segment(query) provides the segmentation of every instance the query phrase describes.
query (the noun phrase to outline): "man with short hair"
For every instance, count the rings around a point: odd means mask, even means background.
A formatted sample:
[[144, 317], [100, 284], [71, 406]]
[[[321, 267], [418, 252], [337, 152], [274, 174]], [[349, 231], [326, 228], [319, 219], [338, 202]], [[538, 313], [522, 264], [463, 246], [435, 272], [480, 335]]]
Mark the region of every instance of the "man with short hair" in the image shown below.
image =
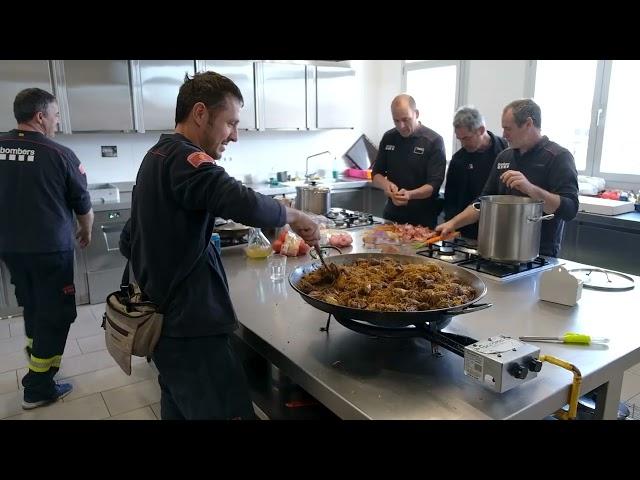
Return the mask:
[[[471, 106], [463, 106], [455, 112], [453, 123], [456, 137], [461, 143], [462, 147], [453, 156], [449, 164], [446, 177], [444, 199], [444, 220], [450, 220], [462, 211], [480, 195], [489, 176], [497, 155], [508, 146], [507, 141], [486, 129], [484, 118], [478, 110]], [[459, 229], [462, 236], [469, 239], [477, 239], [478, 231], [477, 222]]]
[[[505, 138], [511, 147], [503, 151], [497, 157], [488, 180], [481, 195], [519, 195], [542, 201], [545, 214], [553, 213], [555, 217], [551, 220], [543, 222], [541, 231], [540, 254], [547, 256], [558, 256], [563, 234], [564, 222], [574, 219], [579, 207], [577, 173], [573, 157], [567, 149], [551, 141], [541, 134], [541, 109], [532, 99], [520, 99], [510, 103], [503, 109], [502, 124]], [[481, 214], [470, 205], [461, 213], [436, 228], [442, 235], [447, 235], [454, 230], [478, 221]]]
[[[30, 409], [51, 403], [68, 394], [72, 389], [71, 384], [56, 384], [53, 379], [60, 366], [70, 325], [77, 316], [75, 298], [74, 273], [74, 238], [83, 249], [90, 243], [93, 215], [85, 171], [75, 154], [68, 148], [53, 141], [59, 120], [58, 103], [53, 95], [38, 88], [28, 88], [18, 93], [13, 104], [17, 128], [0, 136], [0, 257], [9, 269], [17, 300], [23, 308], [29, 370], [22, 380], [24, 388], [23, 409]], [[78, 229], [73, 216], [75, 212], [78, 222]]]
[[395, 222], [434, 227], [439, 213], [438, 195], [439, 189], [444, 180], [446, 164], [444, 143], [441, 136], [418, 121], [419, 113], [414, 98], [404, 93], [395, 97], [391, 105], [391, 112], [395, 127], [384, 134], [380, 144], [378, 155], [372, 170], [374, 184], [383, 190], [388, 198], [383, 214], [384, 218]]
[[252, 419], [254, 415], [245, 373], [232, 347], [230, 336], [238, 324], [229, 293], [227, 280], [220, 255], [210, 241], [216, 217], [230, 218], [241, 223], [258, 227], [279, 227], [287, 224], [307, 242], [314, 245], [319, 239], [318, 226], [304, 213], [284, 206], [272, 198], [258, 194], [230, 176], [214, 160], [220, 159], [228, 143], [238, 141], [239, 111], [243, 104], [242, 93], [230, 79], [214, 72], [204, 72], [185, 79], [177, 98], [174, 134], [162, 134], [159, 140], [146, 154], [139, 169], [133, 194], [131, 218], [121, 236], [120, 249], [131, 262], [133, 273], [145, 295], [157, 305], [162, 305], [169, 294], [173, 293], [165, 311], [161, 336], [153, 354], [153, 360], [159, 372], [158, 380], [161, 388], [161, 419]]

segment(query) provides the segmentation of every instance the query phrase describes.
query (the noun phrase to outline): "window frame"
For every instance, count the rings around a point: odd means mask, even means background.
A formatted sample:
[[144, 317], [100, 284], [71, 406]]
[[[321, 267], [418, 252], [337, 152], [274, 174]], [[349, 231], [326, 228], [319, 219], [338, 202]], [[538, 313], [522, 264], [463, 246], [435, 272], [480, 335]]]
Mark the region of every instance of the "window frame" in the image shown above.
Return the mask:
[[[455, 112], [460, 106], [465, 105], [468, 91], [468, 61], [464, 60], [431, 60], [413, 61], [401, 60], [402, 74], [401, 88], [404, 93], [407, 89], [407, 76], [409, 71], [421, 70], [446, 66], [456, 66], [456, 78], [455, 103], [453, 112], [451, 114], [451, 122], [453, 122], [453, 117]], [[455, 130], [451, 139], [450, 138], [451, 155], [461, 148], [461, 143], [456, 139]], [[450, 159], [450, 158], [447, 158], [447, 165]]]
[[[585, 169], [577, 172], [580, 174], [604, 178], [608, 182], [620, 184], [632, 184], [637, 186], [640, 182], [640, 175], [636, 174], [606, 173], [601, 170], [602, 152], [607, 116], [607, 104], [610, 85], [613, 60], [597, 60], [596, 77], [591, 112], [591, 117]], [[525, 89], [525, 95], [530, 98], [534, 98], [537, 66], [537, 60], [528, 60], [527, 67]], [[544, 119], [543, 121], [543, 134], [544, 132]]]

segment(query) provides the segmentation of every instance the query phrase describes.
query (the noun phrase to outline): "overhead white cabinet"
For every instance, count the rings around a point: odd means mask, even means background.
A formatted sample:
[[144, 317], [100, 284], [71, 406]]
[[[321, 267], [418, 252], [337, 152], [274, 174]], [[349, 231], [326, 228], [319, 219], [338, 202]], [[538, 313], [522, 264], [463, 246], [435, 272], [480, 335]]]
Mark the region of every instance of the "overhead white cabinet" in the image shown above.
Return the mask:
[[355, 92], [355, 72], [352, 68], [338, 67], [316, 66], [317, 116], [317, 128], [322, 129], [345, 128], [354, 128], [354, 120], [353, 109]]
[[49, 63], [49, 60], [8, 60], [6, 61], [0, 61], [0, 97], [2, 100], [0, 103], [0, 131], [5, 132], [15, 128], [17, 126], [13, 110], [13, 102], [17, 93], [26, 88], [39, 88], [47, 91], [53, 93]]
[[102, 131], [133, 131], [134, 127], [133, 122], [132, 103], [129, 64], [128, 60], [64, 60], [63, 65], [64, 83], [68, 105], [71, 132]]
[[245, 60], [238, 61], [234, 60], [203, 60], [203, 71], [213, 71], [225, 76], [232, 80], [239, 88], [243, 97], [244, 105], [240, 112], [240, 123], [238, 128], [244, 130], [256, 130], [257, 126], [256, 121], [255, 92], [255, 81], [254, 62]]
[[300, 130], [307, 129], [306, 110], [306, 65], [296, 64], [269, 63], [260, 63], [262, 70], [262, 120], [261, 128], [268, 129], [277, 129]]
[[175, 116], [176, 102], [179, 90], [185, 79], [185, 74], [193, 76], [195, 69], [195, 60], [137, 60], [137, 66], [139, 70], [140, 80], [141, 111], [138, 117], [140, 120], [137, 131], [158, 130], [173, 130], [175, 126]]

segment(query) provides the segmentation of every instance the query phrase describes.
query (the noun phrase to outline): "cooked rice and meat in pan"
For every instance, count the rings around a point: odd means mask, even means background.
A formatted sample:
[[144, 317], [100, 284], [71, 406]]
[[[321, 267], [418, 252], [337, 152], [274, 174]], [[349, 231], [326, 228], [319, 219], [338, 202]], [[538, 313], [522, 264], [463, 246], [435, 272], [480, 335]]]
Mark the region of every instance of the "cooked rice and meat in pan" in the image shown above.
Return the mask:
[[403, 264], [391, 258], [382, 259], [359, 259], [347, 265], [333, 265], [330, 272], [323, 267], [303, 275], [297, 286], [300, 290], [309, 296], [328, 303], [364, 310], [398, 312], [423, 311], [455, 307], [468, 303], [477, 296], [474, 288], [434, 263], [415, 263]]

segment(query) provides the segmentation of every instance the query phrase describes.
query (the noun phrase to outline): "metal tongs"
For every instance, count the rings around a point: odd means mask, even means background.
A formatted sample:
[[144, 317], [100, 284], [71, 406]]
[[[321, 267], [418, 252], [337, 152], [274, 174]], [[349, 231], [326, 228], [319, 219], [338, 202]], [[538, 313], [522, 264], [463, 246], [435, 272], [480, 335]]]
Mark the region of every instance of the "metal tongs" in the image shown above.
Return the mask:
[[317, 242], [314, 246], [314, 248], [320, 259], [323, 266], [329, 273], [331, 277], [336, 278], [338, 274], [336, 266], [332, 262], [331, 267], [332, 265], [333, 269], [329, 267], [325, 261], [321, 248]]
[[588, 335], [572, 332], [568, 332], [561, 336], [521, 336], [518, 338], [522, 341], [544, 342], [555, 343], [580, 344], [586, 345], [595, 344], [605, 344], [609, 342], [609, 338], [599, 337], [592, 337]]

